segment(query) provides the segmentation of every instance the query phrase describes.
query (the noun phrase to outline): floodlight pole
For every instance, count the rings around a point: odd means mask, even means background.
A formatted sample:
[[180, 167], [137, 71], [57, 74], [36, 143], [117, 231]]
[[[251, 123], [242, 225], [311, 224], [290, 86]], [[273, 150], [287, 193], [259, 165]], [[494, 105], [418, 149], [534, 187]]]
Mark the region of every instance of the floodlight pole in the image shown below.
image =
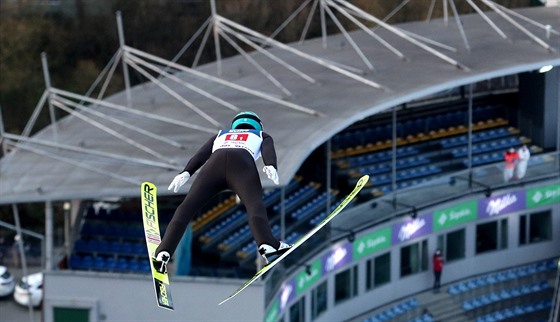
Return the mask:
[[332, 148], [332, 140], [330, 137], [327, 141], [326, 146], [326, 169], [327, 173], [326, 178], [326, 189], [327, 193], [326, 204], [326, 214], [330, 213], [331, 203], [331, 196], [332, 176], [331, 172], [332, 162], [331, 152]]
[[[16, 242], [17, 242], [18, 251], [21, 261], [22, 271], [23, 277], [28, 275], [26, 258], [24, 248], [24, 242], [21, 225], [20, 220], [19, 212], [16, 204], [12, 204], [13, 215], [16, 228], [16, 237], [19, 238]], [[29, 300], [28, 303], [29, 317], [30, 321], [34, 321], [34, 315], [31, 300]]]
[[5, 133], [4, 126], [2, 113], [2, 109], [0, 105], [0, 144], [2, 148], [2, 154], [3, 156], [7, 154], [7, 149], [6, 142], [4, 138], [4, 131]]
[[48, 67], [47, 57], [45, 52], [41, 52], [41, 60], [43, 71], [45, 84], [48, 95], [48, 100], [49, 112], [51, 121], [51, 125], [53, 133], [53, 141], [58, 143], [58, 137], [56, 119], [56, 114], [54, 108], [52, 104], [52, 97], [50, 76], [49, 72]]
[[472, 129], [473, 117], [473, 87], [472, 83], [468, 85], [468, 123], [467, 128], [468, 126], [468, 146], [467, 150], [468, 154], [468, 164], [469, 176], [472, 176], [472, 133], [473, 127]]
[[131, 108], [132, 104], [131, 101], [130, 82], [129, 74], [127, 65], [126, 60], [127, 53], [125, 49], [125, 41], [122, 20], [121, 12], [117, 10], [116, 15], [118, 32], [119, 42], [119, 49], [123, 55], [122, 59], [123, 73], [127, 102], [127, 106]]
[[397, 108], [396, 106], [392, 108], [392, 159], [391, 163], [392, 167], [392, 190], [396, 197], [397, 183], [396, 185], [397, 177], [397, 171], [396, 167], [397, 163], [396, 161], [397, 147], [396, 141], [397, 133]]
[[217, 74], [221, 76], [222, 75], [221, 54], [221, 49], [219, 39], [219, 27], [217, 23], [217, 17], [216, 2], [215, 0], [211, 0], [210, 2], [211, 8], [211, 14], [213, 22], [212, 23], [212, 28], [216, 53], [216, 58]]

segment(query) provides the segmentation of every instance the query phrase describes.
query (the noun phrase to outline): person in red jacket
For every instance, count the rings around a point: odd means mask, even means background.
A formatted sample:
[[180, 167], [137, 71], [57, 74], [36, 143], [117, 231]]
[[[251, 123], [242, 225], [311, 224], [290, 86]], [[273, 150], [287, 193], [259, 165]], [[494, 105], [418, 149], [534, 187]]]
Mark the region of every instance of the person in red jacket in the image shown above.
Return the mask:
[[517, 152], [514, 148], [510, 148], [505, 154], [504, 159], [505, 163], [504, 168], [504, 182], [508, 182], [512, 179], [514, 172], [514, 171], [516, 164], [519, 160], [519, 156]]
[[437, 249], [434, 254], [433, 257], [433, 267], [434, 277], [435, 277], [433, 289], [434, 293], [439, 292], [441, 284], [441, 275], [442, 273], [444, 260], [442, 255], [441, 250]]

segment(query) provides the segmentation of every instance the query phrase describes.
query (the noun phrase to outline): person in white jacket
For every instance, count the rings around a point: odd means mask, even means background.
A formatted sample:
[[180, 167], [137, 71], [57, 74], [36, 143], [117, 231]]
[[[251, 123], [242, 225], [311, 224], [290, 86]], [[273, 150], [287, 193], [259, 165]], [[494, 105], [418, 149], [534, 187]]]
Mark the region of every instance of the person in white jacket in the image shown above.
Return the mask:
[[268, 264], [292, 246], [278, 240], [272, 234], [263, 200], [263, 192], [255, 161], [262, 156], [264, 165], [263, 171], [276, 184], [280, 183], [277, 172], [277, 159], [272, 136], [262, 131], [263, 127], [260, 118], [254, 112], [243, 112], [236, 115], [232, 122], [231, 129], [220, 130], [205, 143], [189, 161], [183, 171], [175, 177], [168, 189], [176, 193], [199, 168], [201, 169], [190, 190], [183, 201], [176, 210], [152, 259], [153, 264], [157, 271], [163, 272], [167, 271], [167, 263], [174, 252], [188, 224], [209, 198], [224, 190], [229, 189], [237, 194], [247, 209], [249, 226], [255, 240], [259, 246], [259, 252]]
[[517, 150], [518, 154], [519, 160], [516, 166], [516, 175], [517, 179], [521, 179], [525, 176], [528, 163], [530, 156], [531, 156], [530, 151], [525, 144], [520, 148]]

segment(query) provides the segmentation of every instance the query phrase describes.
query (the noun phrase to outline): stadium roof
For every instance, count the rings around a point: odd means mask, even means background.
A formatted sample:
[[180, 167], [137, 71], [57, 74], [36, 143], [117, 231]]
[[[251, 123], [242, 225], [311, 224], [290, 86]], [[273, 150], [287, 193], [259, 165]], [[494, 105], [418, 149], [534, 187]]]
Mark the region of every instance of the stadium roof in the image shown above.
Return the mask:
[[[406, 102], [447, 89], [495, 77], [536, 70], [545, 65], [560, 66], [560, 8], [530, 8], [511, 11], [499, 6], [487, 12], [460, 16], [459, 24], [443, 19], [402, 24], [390, 26], [338, 0], [331, 2], [330, 10], [343, 11], [360, 20], [380, 23], [382, 27], [367, 31], [342, 32], [324, 39], [314, 39], [288, 45], [278, 43], [269, 38], [261, 41], [267, 47], [192, 69], [178, 65], [124, 45], [114, 59], [124, 59], [130, 69], [145, 76], [149, 81], [100, 101], [48, 86], [35, 114], [42, 112], [40, 106], [73, 113], [28, 138], [29, 128], [21, 135], [4, 133], [4, 141], [13, 147], [0, 161], [0, 204], [45, 201], [138, 196], [140, 182], [151, 181], [158, 186], [160, 195], [170, 194], [166, 187], [177, 172], [181, 170], [198, 147], [222, 127], [227, 127], [238, 110], [253, 110], [261, 116], [265, 130], [274, 137], [277, 150], [281, 185], [287, 184], [310, 153], [338, 132], [359, 120]], [[225, 41], [236, 39], [248, 45], [263, 36], [223, 17], [215, 16]], [[263, 185], [270, 187], [271, 183], [262, 176]], [[115, 63], [107, 73], [114, 72]], [[170, 64], [171, 69], [161, 68]]]

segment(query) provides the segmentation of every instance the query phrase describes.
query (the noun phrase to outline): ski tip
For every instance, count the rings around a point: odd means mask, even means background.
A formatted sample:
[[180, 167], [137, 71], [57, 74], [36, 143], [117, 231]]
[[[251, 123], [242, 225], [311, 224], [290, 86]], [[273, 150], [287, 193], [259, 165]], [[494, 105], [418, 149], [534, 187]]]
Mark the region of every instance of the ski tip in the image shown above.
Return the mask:
[[229, 299], [229, 298], [222, 301], [218, 304], [218, 306], [222, 306], [221, 305], [229, 300]]
[[369, 179], [369, 175], [365, 175], [361, 177], [358, 182], [357, 185], [363, 185], [367, 183]]

